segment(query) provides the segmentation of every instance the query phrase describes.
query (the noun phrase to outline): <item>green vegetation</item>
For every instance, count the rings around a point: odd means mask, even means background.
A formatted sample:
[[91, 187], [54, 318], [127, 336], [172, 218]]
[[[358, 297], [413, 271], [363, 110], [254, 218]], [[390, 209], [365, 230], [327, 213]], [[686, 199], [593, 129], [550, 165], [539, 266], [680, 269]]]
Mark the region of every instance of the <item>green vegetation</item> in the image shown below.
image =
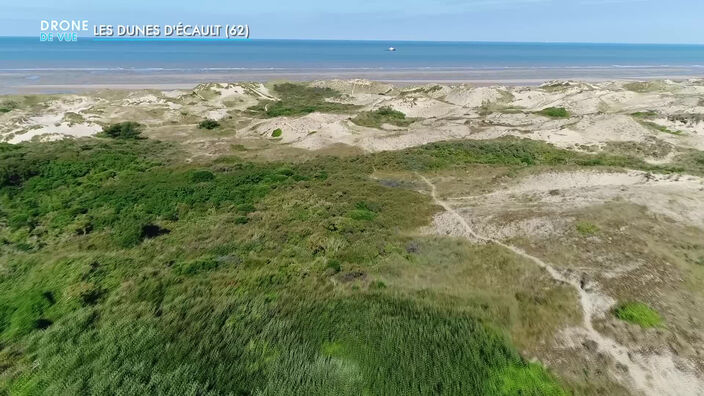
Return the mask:
[[664, 133], [666, 133], [674, 135], [680, 135], [684, 132], [677, 130], [671, 130], [668, 128], [650, 121], [640, 121], [641, 124], [651, 129]]
[[704, 175], [704, 163], [699, 162], [702, 152], [696, 151], [678, 157], [673, 163], [658, 165], [650, 164], [640, 159], [626, 155], [620, 155], [604, 153], [592, 154], [560, 149], [548, 143], [528, 139], [512, 138], [503, 138], [489, 141], [475, 141], [469, 140], [433, 143], [397, 152], [383, 152], [364, 159], [378, 169], [398, 169], [418, 171], [424, 171], [479, 164], [509, 166], [570, 166], [593, 167], [613, 167], [635, 169], [659, 173], [687, 173], [697, 175]]
[[17, 103], [13, 101], [7, 101], [0, 104], [0, 114], [2, 113], [6, 113], [11, 111], [18, 107]]
[[135, 139], [140, 138], [142, 126], [136, 122], [128, 121], [109, 125], [104, 127], [101, 133], [102, 136], [117, 139]]
[[[368, 176], [374, 171], [421, 171], [489, 165], [519, 169], [529, 166], [590, 166], [625, 167], [663, 172], [704, 166], [702, 152], [690, 151], [676, 167], [657, 167], [626, 156], [573, 152], [535, 141], [511, 138], [487, 141], [440, 142], [404, 150], [343, 158], [323, 157], [299, 163], [249, 162], [234, 156], [216, 158], [212, 163], [184, 163], [178, 147], [147, 139], [80, 139], [44, 143], [0, 144], [0, 358], [6, 373], [0, 379], [0, 392], [11, 394], [171, 394], [452, 394], [565, 394], [559, 382], [540, 366], [526, 362], [512, 345], [535, 345], [539, 337], [578, 317], [569, 287], [535, 287], [545, 275], [504, 249], [445, 238], [409, 238], [430, 220], [437, 207], [404, 184], [381, 183]], [[613, 312], [624, 320], [659, 323], [641, 307], [625, 304]], [[515, 283], [515, 276], [531, 281]]]
[[390, 107], [382, 107], [377, 110], [362, 112], [352, 119], [351, 121], [358, 125], [374, 128], [379, 128], [384, 124], [389, 124], [401, 127], [406, 127], [417, 120], [413, 118], [406, 118], [405, 114]]
[[618, 305], [614, 310], [614, 315], [618, 318], [625, 321], [636, 324], [644, 328], [660, 327], [662, 325], [663, 321], [658, 312], [641, 302], [629, 302]]
[[549, 107], [537, 112], [537, 114], [552, 118], [568, 118], [570, 115], [568, 111], [565, 108], [561, 107]]
[[84, 117], [80, 114], [73, 112], [66, 112], [64, 116], [62, 122], [66, 122], [70, 125], [80, 124], [85, 122], [86, 121]]
[[624, 89], [635, 92], [642, 93], [656, 92], [664, 89], [666, 85], [662, 82], [658, 81], [647, 81], [643, 82], [632, 82], [624, 84], [623, 87]]
[[595, 224], [585, 221], [580, 221], [575, 226], [577, 231], [581, 234], [587, 236], [594, 235], [598, 233], [599, 229]]
[[506, 166], [565, 165], [594, 166], [613, 166], [639, 168], [649, 166], [640, 160], [624, 156], [581, 153], [557, 148], [550, 144], [528, 139], [506, 138], [490, 141], [482, 141], [468, 140], [464, 141], [431, 143], [423, 146], [411, 148], [399, 153], [388, 152], [379, 154], [373, 158], [376, 167], [381, 168], [385, 166], [395, 168], [399, 167], [410, 170], [427, 170], [474, 164], [501, 165]]
[[648, 158], [665, 159], [667, 155], [673, 152], [674, 146], [671, 144], [656, 138], [651, 137], [642, 142], [608, 142], [603, 146], [603, 150], [609, 153], [624, 155], [632, 155], [641, 158]]
[[341, 103], [332, 102], [328, 100], [340, 96], [339, 92], [329, 88], [311, 87], [303, 84], [283, 83], [274, 86], [274, 90], [280, 99], [279, 101], [265, 100], [254, 106], [249, 108], [250, 112], [256, 115], [266, 117], [291, 116], [298, 116], [316, 112], [337, 113], [353, 111], [357, 106]]
[[573, 86], [570, 82], [556, 81], [555, 82], [547, 83], [540, 85], [540, 89], [545, 91], [548, 92], [563, 92], [567, 90]]
[[216, 128], [220, 126], [219, 122], [216, 121], [211, 119], [207, 119], [202, 121], [198, 124], [198, 128], [201, 129], [211, 130]]
[[634, 117], [637, 118], [648, 118], [657, 117], [658, 113], [657, 112], [652, 110], [648, 110], [648, 111], [639, 112], [635, 112], [630, 115]]
[[542, 368], [523, 360], [500, 329], [459, 306], [458, 300], [407, 290], [378, 278], [386, 263], [412, 268], [416, 259], [434, 263], [428, 247], [409, 248], [407, 234], [428, 223], [436, 208], [425, 195], [403, 188], [387, 187], [368, 177], [375, 165], [389, 169], [448, 166], [495, 161], [516, 166], [571, 157], [564, 151], [519, 140], [432, 145], [404, 151], [347, 158], [322, 158], [300, 163], [251, 163], [230, 155], [209, 163], [181, 163], [178, 148], [152, 140], [117, 138], [0, 145], [0, 330], [1, 392], [9, 394], [435, 394], [563, 394], [558, 382]]
[[566, 396], [569, 394], [552, 381], [550, 377], [540, 365], [530, 364], [524, 368], [507, 367], [499, 376], [492, 378], [493, 388], [497, 390], [495, 394], [522, 396]]
[[282, 136], [282, 129], [278, 128], [274, 130], [271, 135], [274, 138], [278, 138]]
[[523, 112], [523, 109], [521, 107], [513, 106], [498, 102], [488, 101], [483, 101], [479, 109], [479, 114], [482, 116], [487, 116], [494, 113], [509, 114], [518, 114]]
[[433, 86], [425, 87], [419, 87], [407, 90], [404, 90], [399, 93], [400, 96], [414, 95], [421, 94], [429, 94], [442, 90], [442, 87], [438, 85], [431, 85]]

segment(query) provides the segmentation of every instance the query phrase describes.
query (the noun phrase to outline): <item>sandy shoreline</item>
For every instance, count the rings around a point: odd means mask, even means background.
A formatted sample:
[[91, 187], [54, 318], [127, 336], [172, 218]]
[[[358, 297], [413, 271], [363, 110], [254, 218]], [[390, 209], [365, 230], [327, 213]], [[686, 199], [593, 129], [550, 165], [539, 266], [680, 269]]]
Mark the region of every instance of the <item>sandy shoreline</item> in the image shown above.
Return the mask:
[[431, 83], [464, 83], [482, 86], [497, 85], [523, 86], [535, 86], [551, 80], [577, 80], [587, 82], [598, 82], [618, 80], [644, 80], [667, 79], [681, 80], [704, 77], [704, 68], [688, 67], [627, 67], [581, 68], [571, 67], [567, 68], [502, 68], [468, 69], [458, 68], [436, 69], [270, 69], [228, 70], [178, 70], [94, 70], [90, 69], [44, 70], [40, 69], [0, 70], [0, 94], [69, 93], [98, 89], [187, 89], [201, 83], [217, 81], [246, 81], [263, 82], [280, 80], [307, 81], [323, 79], [349, 79], [360, 78], [403, 85]]

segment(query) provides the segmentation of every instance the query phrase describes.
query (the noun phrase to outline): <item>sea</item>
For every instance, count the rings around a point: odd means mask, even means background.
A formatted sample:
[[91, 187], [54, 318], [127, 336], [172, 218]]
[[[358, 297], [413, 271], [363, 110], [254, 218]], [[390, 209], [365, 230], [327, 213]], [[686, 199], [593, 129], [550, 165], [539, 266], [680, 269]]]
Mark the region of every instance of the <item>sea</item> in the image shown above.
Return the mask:
[[209, 39], [196, 40], [130, 39], [102, 40], [98, 38], [80, 38], [75, 42], [42, 42], [36, 37], [0, 37], [0, 91], [36, 87], [59, 90], [73, 86], [141, 85], [149, 83], [160, 85], [190, 84], [207, 80], [261, 80], [282, 79], [305, 80], [321, 78], [368, 78], [387, 81], [410, 82], [446, 81], [488, 83], [534, 83], [554, 79], [583, 79], [588, 80], [670, 78], [693, 78], [704, 76], [704, 45], [634, 44], [471, 42], [292, 40], [249, 39], [245, 40]]

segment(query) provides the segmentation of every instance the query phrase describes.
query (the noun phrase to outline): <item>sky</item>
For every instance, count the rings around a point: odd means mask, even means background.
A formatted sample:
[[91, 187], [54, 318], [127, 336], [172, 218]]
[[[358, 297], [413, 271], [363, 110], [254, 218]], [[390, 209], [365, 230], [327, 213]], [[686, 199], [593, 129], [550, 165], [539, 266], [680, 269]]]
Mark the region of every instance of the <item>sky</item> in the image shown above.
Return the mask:
[[704, 0], [369, 0], [290, 0], [240, 1], [190, 0], [186, 1], [164, 0], [124, 0], [116, 1], [74, 0], [1, 0], [10, 4], [0, 4], [0, 36], [39, 36], [40, 19], [87, 19], [90, 24], [220, 24], [249, 24], [252, 38], [303, 39], [403, 40], [478, 41], [569, 42], [667, 43], [691, 43], [704, 44]]

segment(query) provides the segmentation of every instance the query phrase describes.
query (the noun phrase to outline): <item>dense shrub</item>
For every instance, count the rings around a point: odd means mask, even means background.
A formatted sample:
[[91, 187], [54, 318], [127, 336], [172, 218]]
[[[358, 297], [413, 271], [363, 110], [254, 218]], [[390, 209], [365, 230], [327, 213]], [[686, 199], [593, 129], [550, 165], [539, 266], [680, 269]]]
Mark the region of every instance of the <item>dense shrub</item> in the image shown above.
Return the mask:
[[220, 126], [219, 122], [216, 121], [211, 119], [207, 119], [202, 121], [198, 124], [198, 128], [200, 129], [204, 129], [211, 130], [216, 128]]
[[192, 182], [196, 183], [207, 182], [211, 181], [215, 179], [215, 175], [211, 172], [207, 170], [196, 170], [191, 173], [190, 178]]
[[108, 137], [116, 139], [136, 139], [140, 137], [141, 133], [142, 125], [136, 122], [128, 121], [109, 125], [103, 128], [102, 135]]

